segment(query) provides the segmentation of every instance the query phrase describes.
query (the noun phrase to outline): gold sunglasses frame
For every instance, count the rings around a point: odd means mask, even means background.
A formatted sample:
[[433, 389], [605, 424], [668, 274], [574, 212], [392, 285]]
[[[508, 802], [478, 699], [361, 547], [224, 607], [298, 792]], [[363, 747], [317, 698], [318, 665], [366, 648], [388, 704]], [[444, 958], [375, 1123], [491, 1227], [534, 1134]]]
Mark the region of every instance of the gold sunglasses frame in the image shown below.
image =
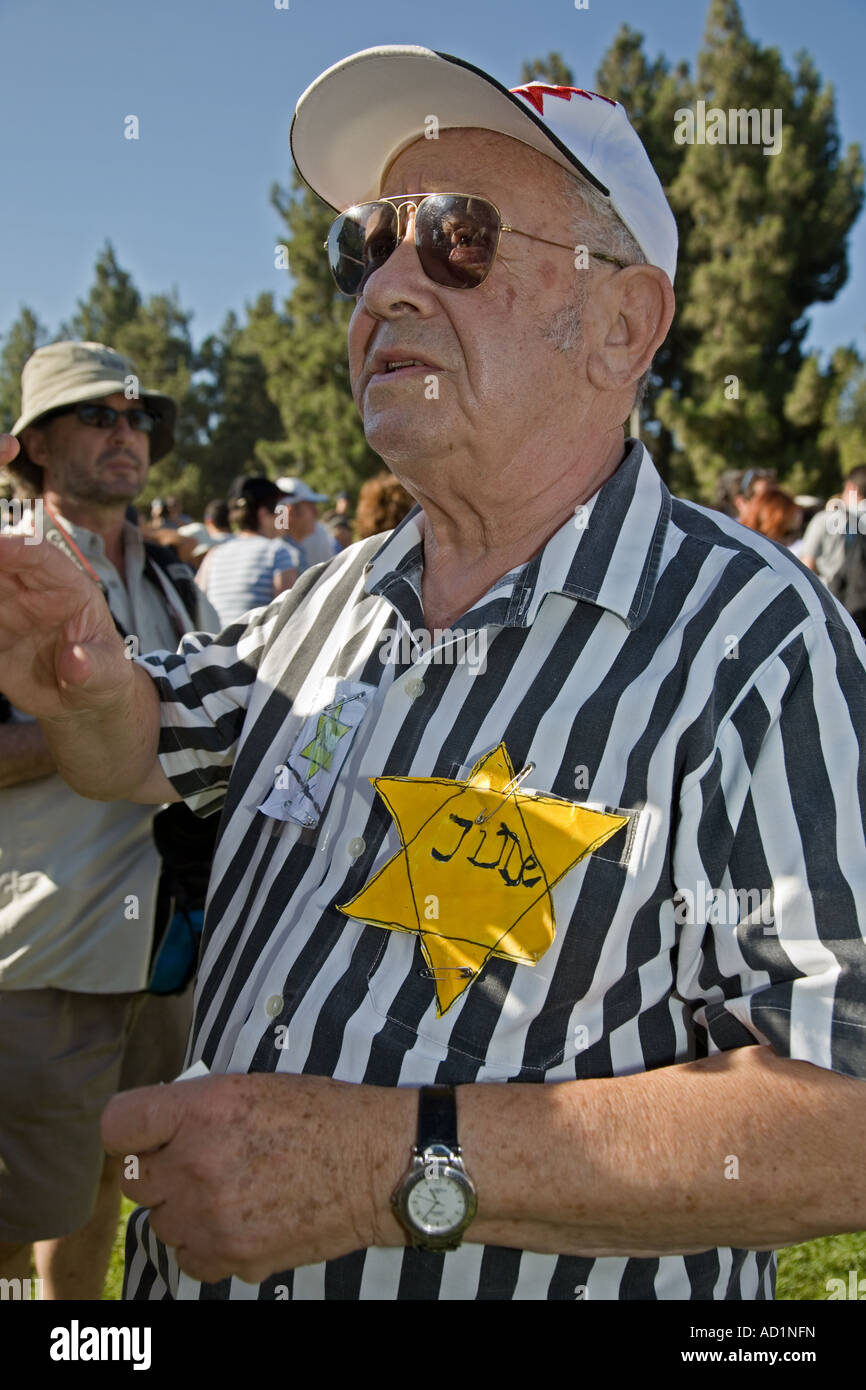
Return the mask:
[[[507, 232], [562, 249], [567, 249], [574, 252], [575, 247], [570, 244], [556, 242], [522, 230], [504, 222], [500, 209], [491, 200], [480, 195], [474, 195], [450, 191], [400, 197], [369, 200], [352, 207], [376, 207], [388, 205], [395, 210], [397, 221], [397, 242], [387, 258], [391, 257], [405, 239], [408, 226], [408, 216], [402, 235], [400, 231], [400, 212], [411, 207], [414, 212], [413, 240], [416, 252], [420, 252], [416, 231], [418, 212], [428, 199], [436, 197], [461, 198], [484, 203], [495, 212], [499, 224], [499, 229], [489, 265], [482, 279], [466, 285], [448, 286], [432, 279], [425, 270], [425, 276], [441, 288], [462, 290], [479, 287], [486, 280], [493, 268], [498, 252], [501, 234]], [[591, 257], [613, 265], [620, 269], [626, 268], [627, 263], [604, 253], [586, 252]], [[346, 217], [353, 211], [351, 206], [337, 216], [331, 226], [328, 237], [323, 244], [323, 249], [330, 251], [331, 239], [335, 228], [342, 218]], [[362, 289], [347, 297], [357, 298], [363, 293]]]

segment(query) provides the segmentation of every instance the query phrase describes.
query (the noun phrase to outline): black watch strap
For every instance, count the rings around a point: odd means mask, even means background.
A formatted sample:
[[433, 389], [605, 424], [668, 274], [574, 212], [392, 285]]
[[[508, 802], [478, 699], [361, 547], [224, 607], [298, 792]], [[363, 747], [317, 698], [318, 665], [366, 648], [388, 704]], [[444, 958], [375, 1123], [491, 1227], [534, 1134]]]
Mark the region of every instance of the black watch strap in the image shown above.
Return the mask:
[[418, 1115], [417, 1148], [422, 1152], [434, 1144], [444, 1145], [453, 1150], [458, 1149], [456, 1096], [454, 1087], [449, 1085], [432, 1085], [421, 1087], [419, 1092]]

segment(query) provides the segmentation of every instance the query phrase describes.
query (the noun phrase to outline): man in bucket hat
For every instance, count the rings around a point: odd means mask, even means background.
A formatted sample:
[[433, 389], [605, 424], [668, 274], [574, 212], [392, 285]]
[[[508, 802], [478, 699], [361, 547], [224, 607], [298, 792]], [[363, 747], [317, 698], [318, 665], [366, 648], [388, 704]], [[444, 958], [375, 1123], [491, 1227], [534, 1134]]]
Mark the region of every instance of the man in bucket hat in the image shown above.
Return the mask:
[[[39, 725], [18, 711], [0, 727], [0, 1276], [28, 1277], [31, 1244], [46, 1298], [99, 1298], [118, 1218], [120, 1164], [102, 1154], [98, 1117], [108, 1097], [120, 1088], [171, 1079], [182, 1060], [191, 1002], [189, 992], [160, 998], [139, 994], [147, 985], [159, 862], [152, 836], [153, 807], [123, 803], [112, 805], [80, 797], [63, 782]], [[172, 449], [175, 403], [161, 392], [140, 389], [133, 363], [99, 342], [58, 342], [34, 352], [22, 372], [22, 411], [13, 431], [24, 447], [9, 469], [32, 527], [64, 551], [96, 594], [101, 588], [131, 654], [143, 646], [175, 647], [180, 634], [193, 626], [217, 627], [209, 605], [171, 553], [147, 547], [124, 513], [144, 484], [149, 464]]]
[[[659, 182], [621, 107], [597, 94], [536, 83], [512, 93], [468, 63], [426, 49], [394, 47], [360, 53], [329, 70], [300, 98], [291, 141], [301, 175], [339, 211], [328, 244], [336, 285], [357, 300], [348, 335], [352, 386], [369, 441], [420, 503], [391, 535], [358, 543], [219, 639], [124, 665], [104, 620], [56, 557], [0, 541], [0, 648], [15, 671], [15, 697], [41, 719], [71, 781], [89, 794], [183, 799], [202, 814], [222, 810], [189, 1056], [196, 1070], [182, 1085], [116, 1097], [102, 1121], [108, 1151], [140, 1154], [128, 1248], [128, 1294], [151, 1299], [612, 1299], [772, 1297], [773, 1246], [866, 1225], [866, 947], [857, 908], [866, 898], [861, 802], [865, 651], [846, 616], [789, 556], [730, 520], [670, 497], [643, 446], [621, 428], [672, 316], [677, 233]], [[457, 657], [469, 635], [484, 638], [485, 666]], [[38, 641], [24, 627], [28, 600], [41, 615]], [[398, 637], [411, 639], [399, 661], [381, 659]]]

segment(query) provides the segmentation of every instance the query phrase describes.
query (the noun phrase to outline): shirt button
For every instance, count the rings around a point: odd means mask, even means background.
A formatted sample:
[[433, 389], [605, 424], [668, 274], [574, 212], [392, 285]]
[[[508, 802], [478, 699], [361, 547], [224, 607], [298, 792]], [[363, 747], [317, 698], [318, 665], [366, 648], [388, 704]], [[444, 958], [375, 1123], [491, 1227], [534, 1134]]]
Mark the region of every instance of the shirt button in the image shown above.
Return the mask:
[[420, 678], [415, 677], [408, 679], [405, 685], [405, 690], [408, 697], [413, 700], [418, 698], [424, 693], [425, 687], [424, 681]]
[[357, 859], [363, 854], [366, 848], [366, 843], [363, 837], [358, 836], [351, 839], [348, 844], [348, 853], [352, 859]]
[[272, 1018], [276, 1017], [282, 1012], [284, 999], [278, 995], [273, 995], [268, 998], [266, 1002], [265, 1009], [268, 1016]]

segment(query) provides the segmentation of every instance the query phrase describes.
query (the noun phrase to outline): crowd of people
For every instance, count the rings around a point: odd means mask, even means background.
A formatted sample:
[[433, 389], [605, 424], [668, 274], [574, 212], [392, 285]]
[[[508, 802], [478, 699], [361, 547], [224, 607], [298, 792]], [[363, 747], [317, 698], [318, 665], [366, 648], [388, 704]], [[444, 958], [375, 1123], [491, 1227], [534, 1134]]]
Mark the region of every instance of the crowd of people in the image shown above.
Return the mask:
[[776, 471], [772, 469], [729, 470], [721, 475], [717, 483], [716, 507], [742, 524], [785, 547], [820, 578], [849, 611], [861, 632], [866, 636], [866, 463], [851, 468], [844, 477], [840, 491], [825, 502], [811, 495], [793, 495], [779, 484]]
[[292, 586], [300, 573], [314, 565], [328, 560], [355, 541], [393, 529], [416, 503], [391, 473], [384, 471], [360, 485], [355, 519], [351, 514], [351, 495], [347, 492], [337, 493], [333, 507], [320, 521], [317, 508], [331, 498], [315, 492], [299, 478], [283, 477], [273, 481], [262, 475], [239, 476], [230, 487], [228, 498], [208, 501], [200, 523], [181, 512], [176, 497], [153, 500], [149, 521], [142, 521], [133, 506], [128, 512], [156, 542], [174, 549], [180, 560], [196, 572], [196, 583], [207, 594], [223, 626]]
[[[213, 604], [223, 625], [291, 586], [303, 569], [338, 552], [354, 541], [394, 529], [415, 503], [393, 474], [385, 470], [359, 487], [355, 519], [351, 518], [351, 494], [341, 491], [332, 510], [318, 520], [317, 506], [332, 499], [312, 492], [299, 478], [240, 477], [235, 481], [229, 499], [208, 502], [201, 523], [181, 513], [176, 498], [157, 499], [152, 505], [149, 532], [160, 544], [172, 546], [197, 575], [196, 580]], [[775, 469], [728, 470], [718, 479], [715, 508], [785, 548], [818, 576], [848, 609], [863, 632], [866, 621], [866, 593], [858, 576], [866, 567], [866, 463], [849, 470], [838, 493], [825, 501], [813, 495], [794, 495], [779, 483]], [[209, 553], [226, 540], [234, 542], [215, 557]], [[317, 560], [310, 558], [310, 536], [315, 536]], [[258, 545], [239, 547], [238, 540], [258, 540]]]

